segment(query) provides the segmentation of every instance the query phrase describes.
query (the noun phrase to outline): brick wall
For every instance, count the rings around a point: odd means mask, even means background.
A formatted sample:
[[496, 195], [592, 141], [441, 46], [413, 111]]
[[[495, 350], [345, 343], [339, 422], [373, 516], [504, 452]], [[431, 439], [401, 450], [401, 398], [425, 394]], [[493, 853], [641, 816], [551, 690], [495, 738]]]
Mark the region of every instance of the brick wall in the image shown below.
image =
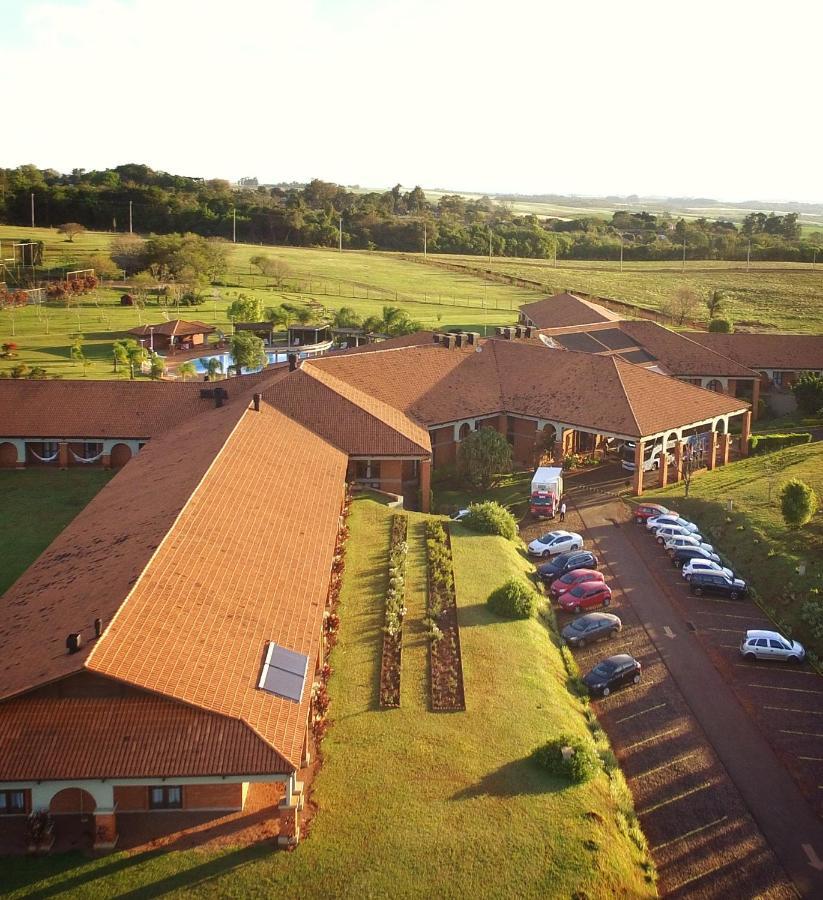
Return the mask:
[[188, 809], [241, 809], [243, 804], [241, 783], [224, 784], [186, 785], [183, 789], [183, 808]]
[[434, 467], [438, 467], [456, 462], [456, 445], [454, 441], [454, 431], [452, 426], [447, 426], [441, 428], [433, 429], [430, 433], [433, 452], [433, 463]]
[[143, 811], [148, 810], [148, 788], [144, 786], [116, 786], [114, 789], [114, 800], [117, 812], [122, 812]]

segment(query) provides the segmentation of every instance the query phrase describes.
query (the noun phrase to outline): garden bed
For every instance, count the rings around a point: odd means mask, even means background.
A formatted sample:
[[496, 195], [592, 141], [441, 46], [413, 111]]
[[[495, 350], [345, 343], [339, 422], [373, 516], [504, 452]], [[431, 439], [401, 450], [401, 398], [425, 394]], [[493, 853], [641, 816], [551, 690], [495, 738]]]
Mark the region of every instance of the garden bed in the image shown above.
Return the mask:
[[427, 522], [426, 531], [428, 598], [426, 623], [430, 632], [430, 672], [431, 706], [433, 711], [454, 711], [465, 710], [464, 685], [450, 535], [440, 521]]
[[402, 630], [403, 620], [406, 612], [405, 599], [408, 517], [398, 513], [392, 517], [383, 644], [380, 678], [380, 706], [384, 708], [396, 708], [400, 706], [400, 693], [402, 650]]

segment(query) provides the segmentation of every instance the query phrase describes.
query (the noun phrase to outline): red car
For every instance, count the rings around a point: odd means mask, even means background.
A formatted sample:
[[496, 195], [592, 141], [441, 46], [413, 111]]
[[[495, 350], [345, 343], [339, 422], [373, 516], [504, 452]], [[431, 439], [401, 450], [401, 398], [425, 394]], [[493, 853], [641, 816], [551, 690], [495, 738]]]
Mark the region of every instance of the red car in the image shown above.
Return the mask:
[[550, 588], [551, 597], [556, 601], [560, 595], [585, 582], [595, 582], [604, 583], [604, 578], [603, 574], [595, 570], [589, 569], [577, 569], [569, 572], [553, 582]]
[[612, 594], [611, 590], [605, 583], [593, 582], [583, 582], [560, 595], [559, 604], [562, 609], [579, 613], [585, 609], [610, 606]]
[[636, 507], [633, 513], [636, 524], [645, 524], [647, 519], [667, 514], [677, 516], [677, 513], [659, 504], [649, 503], [645, 503]]

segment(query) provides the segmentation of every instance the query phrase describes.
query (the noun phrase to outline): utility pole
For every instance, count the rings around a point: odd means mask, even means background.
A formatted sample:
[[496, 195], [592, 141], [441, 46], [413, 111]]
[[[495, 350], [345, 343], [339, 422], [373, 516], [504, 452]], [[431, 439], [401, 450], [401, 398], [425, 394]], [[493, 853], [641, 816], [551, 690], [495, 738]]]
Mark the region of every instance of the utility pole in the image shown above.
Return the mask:
[[133, 232], [133, 201], [129, 199], [129, 233], [132, 234]]
[[342, 253], [342, 213], [339, 217], [339, 246], [338, 248], [340, 253]]
[[427, 258], [427, 224], [424, 219], [423, 249], [424, 259]]
[[749, 239], [747, 247], [747, 254], [746, 271], [749, 272], [750, 264], [751, 241]]
[[684, 236], [683, 244], [682, 267], [683, 272], [685, 272], [686, 260], [686, 239]]
[[233, 208], [233, 243], [236, 243], [236, 208]]
[[817, 248], [813, 248], [813, 253], [812, 270], [816, 269], [815, 268], [816, 262]]
[[34, 228], [35, 226], [35, 195], [33, 191], [31, 194], [31, 227]]
[[489, 230], [489, 263], [491, 263], [492, 259], [492, 233], [490, 228]]
[[623, 273], [623, 236], [621, 233], [620, 238], [620, 272]]

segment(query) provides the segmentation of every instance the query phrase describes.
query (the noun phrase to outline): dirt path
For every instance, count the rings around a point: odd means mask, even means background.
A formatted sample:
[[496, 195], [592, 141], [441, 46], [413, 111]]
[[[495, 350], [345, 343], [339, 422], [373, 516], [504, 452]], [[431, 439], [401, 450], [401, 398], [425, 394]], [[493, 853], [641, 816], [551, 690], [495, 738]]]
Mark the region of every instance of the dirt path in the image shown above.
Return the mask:
[[[595, 706], [612, 740], [635, 795], [638, 811], [660, 871], [662, 893], [677, 896], [792, 896], [784, 869], [802, 896], [823, 896], [823, 872], [813, 865], [814, 856], [823, 856], [823, 826], [710, 659], [656, 574], [638, 543], [624, 505], [608, 496], [577, 490], [575, 515], [587, 540], [593, 542], [615, 593], [616, 610], [626, 624], [621, 642], [644, 664], [644, 680], [638, 689], [621, 692]], [[579, 655], [582, 669], [608, 654], [602, 645]]]

